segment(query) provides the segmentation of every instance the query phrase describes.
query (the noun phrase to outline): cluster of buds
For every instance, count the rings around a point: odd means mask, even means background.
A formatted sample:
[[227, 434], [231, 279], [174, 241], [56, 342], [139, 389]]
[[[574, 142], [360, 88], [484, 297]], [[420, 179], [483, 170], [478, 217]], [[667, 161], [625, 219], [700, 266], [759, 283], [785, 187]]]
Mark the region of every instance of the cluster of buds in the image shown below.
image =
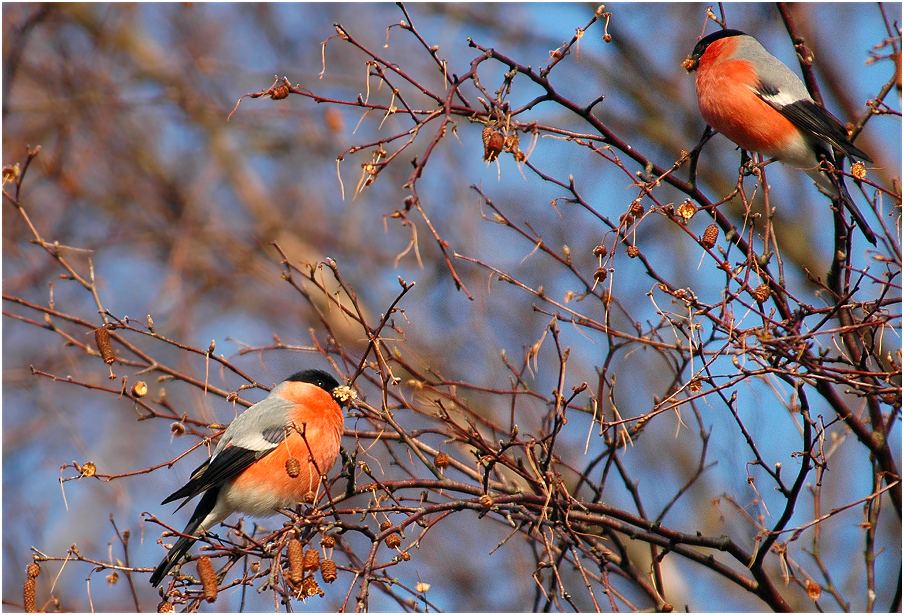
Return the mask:
[[348, 403], [358, 398], [358, 396], [356, 391], [350, 387], [345, 385], [341, 385], [332, 390], [332, 396], [341, 404]]

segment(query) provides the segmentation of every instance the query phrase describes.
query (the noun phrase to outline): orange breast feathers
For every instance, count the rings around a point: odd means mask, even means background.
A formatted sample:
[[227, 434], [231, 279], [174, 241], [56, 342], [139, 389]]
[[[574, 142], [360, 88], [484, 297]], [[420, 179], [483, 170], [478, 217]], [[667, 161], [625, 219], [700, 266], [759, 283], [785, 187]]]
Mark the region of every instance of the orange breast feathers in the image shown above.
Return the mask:
[[[256, 492], [276, 500], [278, 507], [286, 507], [305, 500], [305, 496], [310, 492], [317, 493], [321, 474], [326, 474], [338, 458], [343, 427], [343, 417], [341, 409], [328, 392], [309, 383], [286, 382], [280, 396], [296, 404], [290, 414], [286, 439], [271, 452], [250, 466], [235, 479], [232, 489], [245, 492]], [[286, 461], [293, 457], [299, 461], [299, 474], [293, 478], [287, 471]]]
[[769, 156], [777, 156], [792, 141], [798, 137], [798, 129], [781, 114], [757, 96], [754, 90], [759, 82], [755, 69], [748, 61], [740, 59], [730, 59], [737, 41], [728, 38], [715, 41], [701, 57], [696, 75], [696, 86], [701, 114], [709, 125], [746, 150], [753, 151]]

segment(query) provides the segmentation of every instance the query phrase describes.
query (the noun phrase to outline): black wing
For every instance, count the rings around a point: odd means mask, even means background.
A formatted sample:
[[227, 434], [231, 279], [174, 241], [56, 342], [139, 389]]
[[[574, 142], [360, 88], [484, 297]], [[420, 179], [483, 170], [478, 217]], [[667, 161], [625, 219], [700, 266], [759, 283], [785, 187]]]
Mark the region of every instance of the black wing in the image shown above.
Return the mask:
[[760, 98], [778, 111], [796, 126], [807, 133], [813, 134], [828, 143], [843, 151], [850, 157], [867, 162], [872, 162], [871, 157], [851, 143], [847, 132], [840, 121], [828, 111], [811, 100], [804, 99], [785, 105], [776, 102], [772, 97], [778, 93], [776, 89], [764, 84], [760, 84]]
[[[193, 472], [189, 482], [163, 500], [162, 505], [182, 498], [191, 498], [214, 487], [219, 486], [238, 475], [253, 463], [273, 450], [256, 451], [234, 446], [229, 446], [216, 455], [212, 460], [207, 460]], [[188, 499], [180, 507], [186, 503]]]

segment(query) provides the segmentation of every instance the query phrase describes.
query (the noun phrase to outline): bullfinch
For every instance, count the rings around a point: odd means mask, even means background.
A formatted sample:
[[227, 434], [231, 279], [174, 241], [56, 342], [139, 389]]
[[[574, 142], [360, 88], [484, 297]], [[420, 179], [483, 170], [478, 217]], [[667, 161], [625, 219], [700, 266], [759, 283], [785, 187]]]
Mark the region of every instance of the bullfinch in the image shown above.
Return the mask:
[[683, 65], [688, 72], [696, 71], [695, 83], [700, 112], [709, 125], [745, 150], [772, 157], [808, 173], [823, 193], [844, 203], [869, 242], [875, 245], [876, 237], [849, 194], [840, 175], [833, 179], [820, 165], [821, 157], [834, 165], [833, 146], [853, 159], [872, 162], [867, 154], [852, 144], [846, 131], [839, 120], [812, 99], [802, 81], [788, 67], [773, 56], [754, 38], [738, 30], [725, 29], [701, 38]]
[[[233, 512], [241, 512], [256, 516], [272, 515], [278, 509], [292, 506], [304, 500], [306, 494], [316, 492], [321, 478], [337, 460], [343, 428], [343, 413], [334, 396], [338, 383], [331, 375], [319, 370], [307, 370], [293, 374], [275, 387], [266, 398], [241, 413], [225, 430], [210, 458], [193, 471], [187, 483], [163, 500], [163, 504], [185, 498], [179, 508], [195, 496], [203, 494], [183, 533], [154, 571], [149, 580], [156, 587], [203, 532], [223, 520]], [[297, 467], [287, 463], [291, 457], [300, 461]], [[289, 467], [295, 467], [299, 472], [290, 472]]]

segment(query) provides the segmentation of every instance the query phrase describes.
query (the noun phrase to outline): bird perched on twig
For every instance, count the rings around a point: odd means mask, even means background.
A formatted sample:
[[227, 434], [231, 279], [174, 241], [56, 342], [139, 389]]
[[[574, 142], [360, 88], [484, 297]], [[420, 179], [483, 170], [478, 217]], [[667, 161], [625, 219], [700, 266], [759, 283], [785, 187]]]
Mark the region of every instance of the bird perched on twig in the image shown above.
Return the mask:
[[798, 76], [771, 54], [753, 37], [737, 30], [725, 29], [701, 38], [683, 65], [688, 72], [696, 71], [696, 90], [700, 112], [710, 126], [727, 137], [743, 149], [774, 158], [807, 172], [822, 192], [845, 205], [870, 243], [876, 244], [876, 237], [847, 191], [841, 175], [830, 174], [821, 161], [836, 165], [832, 146], [856, 160], [872, 162], [868, 155], [851, 143], [849, 135], [838, 119], [814, 101]]
[[185, 498], [180, 507], [199, 494], [203, 494], [182, 535], [153, 572], [149, 582], [156, 587], [202, 533], [235, 512], [242, 512], [256, 516], [272, 515], [277, 509], [293, 506], [318, 490], [321, 479], [338, 458], [343, 427], [343, 414], [335, 396], [343, 389], [331, 375], [319, 370], [305, 370], [292, 375], [275, 387], [266, 398], [244, 411], [227, 427], [210, 458], [193, 471], [188, 483], [163, 500], [163, 504]]

